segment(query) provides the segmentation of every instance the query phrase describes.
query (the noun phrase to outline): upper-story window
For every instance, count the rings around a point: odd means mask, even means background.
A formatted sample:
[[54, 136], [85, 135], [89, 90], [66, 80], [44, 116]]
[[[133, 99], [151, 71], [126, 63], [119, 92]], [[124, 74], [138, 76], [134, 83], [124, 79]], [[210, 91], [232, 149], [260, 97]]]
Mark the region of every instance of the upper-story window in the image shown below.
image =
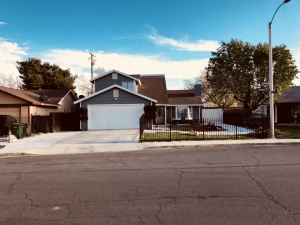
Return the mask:
[[116, 73], [112, 73], [112, 79], [118, 79], [118, 74]]
[[114, 89], [113, 92], [113, 96], [114, 98], [118, 98], [119, 96], [119, 90], [118, 89]]
[[122, 82], [122, 87], [123, 87], [132, 91], [134, 91], [133, 88], [134, 90], [133, 83], [134, 82]]

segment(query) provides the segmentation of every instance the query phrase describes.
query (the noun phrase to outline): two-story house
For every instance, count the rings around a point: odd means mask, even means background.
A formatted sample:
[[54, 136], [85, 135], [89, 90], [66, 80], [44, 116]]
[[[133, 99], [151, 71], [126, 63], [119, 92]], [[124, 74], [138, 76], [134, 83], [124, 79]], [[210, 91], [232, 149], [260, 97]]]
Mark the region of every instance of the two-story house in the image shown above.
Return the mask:
[[158, 110], [156, 123], [165, 124], [171, 119], [195, 119], [199, 120], [201, 116], [201, 111], [200, 109], [203, 105], [201, 99], [201, 91], [199, 86], [192, 90], [176, 90], [168, 91], [166, 87], [165, 75], [130, 75], [116, 70], [112, 70], [100, 76], [96, 77], [91, 81], [94, 85], [94, 93], [91, 95], [73, 102], [81, 107], [87, 109], [87, 120], [82, 120], [80, 125], [82, 130], [115, 129], [134, 129], [139, 128], [139, 118], [144, 114], [144, 105], [156, 105]]

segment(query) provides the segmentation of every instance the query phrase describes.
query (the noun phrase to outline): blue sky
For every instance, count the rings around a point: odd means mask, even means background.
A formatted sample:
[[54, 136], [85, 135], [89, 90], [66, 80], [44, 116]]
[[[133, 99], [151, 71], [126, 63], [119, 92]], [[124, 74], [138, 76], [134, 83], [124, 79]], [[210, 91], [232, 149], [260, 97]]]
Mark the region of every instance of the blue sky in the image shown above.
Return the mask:
[[[86, 54], [89, 49], [97, 53], [97, 66], [106, 69], [117, 67], [127, 73], [136, 72], [140, 69], [140, 73], [165, 73], [168, 79], [168, 86], [176, 88], [182, 86], [182, 79], [194, 77], [201, 72], [211, 52], [222, 41], [229, 41], [232, 37], [253, 43], [267, 42], [267, 24], [276, 8], [283, 1], [279, 0], [211, 0], [207, 1], [197, 0], [174, 1], [168, 0], [47, 0], [40, 1], [35, 0], [0, 0], [0, 44], [6, 43], [1, 51], [13, 51], [4, 55], [0, 53], [0, 59], [13, 55], [22, 59], [29, 57], [38, 57], [58, 64], [64, 67], [70, 67], [71, 71], [84, 74], [88, 73], [88, 63]], [[286, 44], [292, 51], [295, 58], [300, 57], [300, 0], [294, 0], [282, 7], [274, 21], [273, 32], [273, 38], [274, 44]], [[15, 73], [12, 71], [6, 72], [4, 65], [0, 65], [0, 73]], [[7, 47], [7, 43], [14, 44], [14, 51]], [[174, 73], [169, 67], [174, 65]], [[14, 52], [22, 51], [20, 55]], [[197, 70], [197, 61], [200, 65]]]

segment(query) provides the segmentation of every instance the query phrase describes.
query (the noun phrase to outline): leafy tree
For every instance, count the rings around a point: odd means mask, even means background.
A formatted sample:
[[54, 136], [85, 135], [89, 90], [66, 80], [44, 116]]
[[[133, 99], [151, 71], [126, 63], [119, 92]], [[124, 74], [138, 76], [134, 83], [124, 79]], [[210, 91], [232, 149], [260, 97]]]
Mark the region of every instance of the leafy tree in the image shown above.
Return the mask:
[[53, 65], [47, 62], [42, 63], [41, 59], [34, 58], [30, 58], [25, 61], [17, 62], [17, 68], [20, 74], [20, 77], [23, 82], [22, 88], [27, 90], [44, 89], [75, 89], [74, 82], [77, 76], [72, 76], [69, 70], [65, 70], [54, 64]]
[[[243, 104], [244, 108], [253, 111], [260, 105], [268, 100], [268, 91], [261, 91], [262, 89], [267, 90], [268, 88], [268, 45], [259, 43], [258, 45], [252, 45], [246, 42], [237, 40], [233, 40], [228, 43], [223, 42], [220, 48], [216, 52], [212, 52], [212, 56], [209, 61], [204, 77], [206, 89], [204, 94], [208, 95], [213, 102], [219, 105], [222, 98], [231, 98]], [[292, 85], [292, 81], [296, 76], [299, 71], [297, 68], [290, 52], [284, 44], [273, 48], [273, 59], [276, 63], [274, 67], [274, 84], [275, 98], [279, 96], [288, 89]]]
[[232, 94], [227, 92], [226, 90], [222, 89], [213, 90], [213, 89], [208, 81], [207, 83], [206, 76], [206, 70], [204, 70], [201, 75], [194, 78], [195, 79], [188, 80], [190, 79], [184, 80], [184, 88], [187, 89], [193, 89], [195, 84], [201, 84], [202, 95], [202, 99], [204, 102], [211, 103], [219, 107], [231, 107], [234, 103], [238, 102], [234, 99]]

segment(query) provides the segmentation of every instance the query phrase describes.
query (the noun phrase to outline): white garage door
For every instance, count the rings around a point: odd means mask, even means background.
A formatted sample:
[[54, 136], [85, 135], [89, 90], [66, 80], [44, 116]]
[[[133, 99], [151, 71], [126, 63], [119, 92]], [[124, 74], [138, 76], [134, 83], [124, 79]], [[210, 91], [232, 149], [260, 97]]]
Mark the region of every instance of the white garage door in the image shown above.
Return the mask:
[[100, 105], [88, 105], [88, 130], [111, 129], [135, 129], [139, 128], [139, 119], [142, 115], [144, 111], [144, 104], [140, 104], [112, 105], [106, 105], [102, 104]]

